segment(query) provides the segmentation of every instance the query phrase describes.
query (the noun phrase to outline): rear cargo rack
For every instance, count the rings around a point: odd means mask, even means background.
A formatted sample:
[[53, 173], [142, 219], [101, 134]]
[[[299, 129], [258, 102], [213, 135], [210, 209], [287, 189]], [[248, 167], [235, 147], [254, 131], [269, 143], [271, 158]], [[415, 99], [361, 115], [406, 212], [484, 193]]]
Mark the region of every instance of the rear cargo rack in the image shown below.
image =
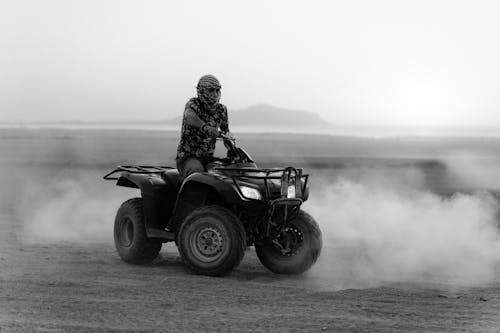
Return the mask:
[[236, 181], [243, 178], [250, 179], [260, 179], [264, 181], [265, 193], [267, 199], [271, 199], [271, 195], [269, 187], [269, 182], [272, 180], [280, 180], [281, 189], [280, 198], [285, 199], [289, 198], [288, 192], [289, 190], [289, 185], [295, 185], [295, 196], [293, 201], [302, 200], [307, 185], [309, 174], [302, 174], [303, 169], [290, 167], [282, 168], [264, 168], [262, 169], [244, 168], [216, 167], [214, 169], [222, 171], [239, 172], [239, 174], [231, 175], [232, 180], [240, 195], [244, 198], [249, 200], [253, 200], [252, 198], [248, 198], [241, 192], [240, 184]]
[[116, 169], [110, 172], [103, 177], [103, 179], [108, 180], [118, 180], [120, 177], [112, 177], [115, 173], [122, 172], [128, 172], [132, 174], [161, 174], [165, 172], [175, 168], [168, 166], [152, 166], [138, 165], [136, 166], [117, 166]]

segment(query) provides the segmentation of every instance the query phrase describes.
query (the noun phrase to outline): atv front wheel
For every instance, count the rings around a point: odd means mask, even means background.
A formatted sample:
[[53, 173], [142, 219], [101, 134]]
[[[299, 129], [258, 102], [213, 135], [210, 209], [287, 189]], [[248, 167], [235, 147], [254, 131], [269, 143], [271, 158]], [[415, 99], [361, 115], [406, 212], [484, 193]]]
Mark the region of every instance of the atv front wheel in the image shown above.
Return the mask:
[[240, 221], [232, 212], [225, 208], [214, 205], [201, 207], [195, 210], [189, 215], [185, 219], [180, 227], [177, 237], [177, 242], [180, 254], [183, 260], [190, 270], [197, 274], [213, 276], [222, 276], [231, 272], [242, 260], [246, 246], [246, 240], [245, 231]]
[[309, 214], [301, 210], [296, 218], [288, 223], [278, 237], [272, 241], [267, 241], [264, 243], [255, 246], [257, 255], [263, 265], [271, 271], [278, 274], [299, 274], [304, 272], [310, 268], [316, 261], [320, 254], [322, 246], [322, 235], [317, 223]]
[[153, 261], [157, 256], [161, 249], [162, 245], [161, 241], [156, 239], [149, 239], [146, 234], [142, 198], [133, 198], [123, 203], [119, 209], [116, 216], [114, 228], [114, 238], [115, 246], [119, 255], [125, 262], [133, 264], [144, 264]]

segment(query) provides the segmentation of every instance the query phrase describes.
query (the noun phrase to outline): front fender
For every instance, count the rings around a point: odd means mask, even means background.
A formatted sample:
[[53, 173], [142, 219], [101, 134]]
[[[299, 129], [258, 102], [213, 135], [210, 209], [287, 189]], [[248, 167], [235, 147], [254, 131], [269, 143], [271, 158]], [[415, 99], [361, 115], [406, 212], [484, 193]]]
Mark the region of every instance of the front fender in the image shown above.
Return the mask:
[[179, 198], [190, 201], [197, 201], [199, 197], [197, 191], [191, 191], [197, 187], [204, 187], [211, 190], [213, 194], [217, 194], [220, 204], [225, 205], [232, 205], [241, 202], [241, 198], [239, 197], [231, 179], [207, 173], [194, 173], [187, 177], [183, 183], [179, 192]]
[[242, 204], [242, 200], [230, 179], [207, 173], [194, 173], [185, 179], [180, 189], [174, 211], [173, 218], [173, 226], [176, 231], [185, 217], [195, 209], [207, 204], [217, 204], [226, 207]]

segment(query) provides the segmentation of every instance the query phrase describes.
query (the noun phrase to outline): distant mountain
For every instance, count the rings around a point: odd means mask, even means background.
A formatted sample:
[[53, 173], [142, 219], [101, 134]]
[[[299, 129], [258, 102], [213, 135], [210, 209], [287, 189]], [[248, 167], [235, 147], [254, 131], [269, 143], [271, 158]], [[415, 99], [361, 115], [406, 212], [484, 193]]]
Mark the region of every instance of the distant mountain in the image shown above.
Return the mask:
[[[241, 110], [229, 110], [229, 122], [231, 127], [246, 127], [259, 126], [284, 128], [288, 127], [323, 128], [328, 128], [333, 125], [321, 118], [318, 114], [307, 111], [286, 109], [264, 104], [257, 104]], [[166, 122], [169, 124], [180, 124], [182, 120], [182, 116], [178, 116]]]
[[[299, 131], [331, 130], [334, 126], [323, 119], [316, 113], [306, 111], [281, 108], [265, 104], [257, 104], [244, 109], [236, 110], [229, 110], [229, 120], [230, 128], [253, 129], [272, 131], [274, 129], [281, 131], [286, 131], [290, 130]], [[158, 126], [171, 125], [179, 128], [182, 121], [182, 115], [180, 115], [168, 120], [124, 120], [90, 121], [73, 120], [65, 121], [34, 122], [29, 124], [37, 125], [52, 126], [107, 126], [111, 125], [116, 126]], [[0, 122], [0, 124], [5, 124], [18, 125], [23, 122], [4, 123]]]

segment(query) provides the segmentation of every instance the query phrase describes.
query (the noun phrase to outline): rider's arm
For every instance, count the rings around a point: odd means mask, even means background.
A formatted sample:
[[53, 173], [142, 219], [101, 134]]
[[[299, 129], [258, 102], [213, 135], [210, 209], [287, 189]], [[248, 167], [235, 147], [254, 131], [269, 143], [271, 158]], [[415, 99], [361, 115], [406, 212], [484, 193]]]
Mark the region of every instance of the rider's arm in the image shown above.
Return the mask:
[[227, 109], [224, 105], [222, 113], [222, 119], [220, 127], [221, 131], [228, 133], [229, 131], [228, 120], [228, 116]]
[[219, 135], [219, 131], [217, 128], [208, 125], [202, 120], [198, 116], [190, 103], [189, 102], [186, 106], [184, 114], [185, 120], [187, 125], [197, 128], [201, 128], [205, 132], [209, 133], [210, 136], [214, 137], [218, 137]]
[[191, 126], [196, 128], [200, 128], [205, 124], [197, 115], [194, 110], [188, 107], [187, 107], [185, 111], [185, 119], [187, 124]]

